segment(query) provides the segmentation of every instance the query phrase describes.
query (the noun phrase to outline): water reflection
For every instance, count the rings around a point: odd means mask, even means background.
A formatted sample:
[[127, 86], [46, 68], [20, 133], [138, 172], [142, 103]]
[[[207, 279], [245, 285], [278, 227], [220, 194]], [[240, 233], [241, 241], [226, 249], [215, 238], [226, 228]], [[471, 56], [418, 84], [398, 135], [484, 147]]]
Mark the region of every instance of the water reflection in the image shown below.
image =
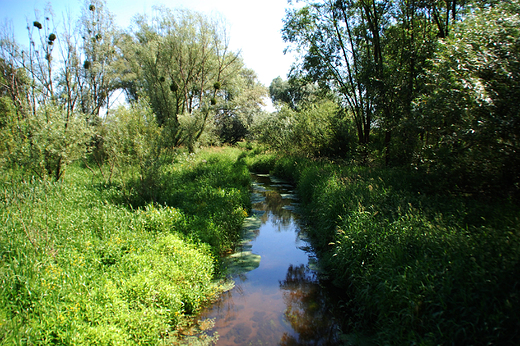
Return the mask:
[[261, 218], [263, 223], [268, 222], [270, 216], [274, 216], [272, 222], [281, 226], [285, 228], [293, 223], [294, 213], [288, 207], [292, 205], [294, 201], [288, 198], [283, 198], [281, 194], [277, 191], [267, 190], [261, 193], [262, 197], [263, 197], [261, 202], [255, 203], [252, 205], [253, 209], [259, 211], [264, 212]]
[[[241, 249], [247, 249], [247, 253], [260, 258], [259, 265], [250, 267], [255, 269], [243, 273], [234, 272], [235, 287], [221, 296], [219, 300], [202, 313], [201, 319], [215, 319], [215, 327], [207, 333], [211, 335], [219, 334], [217, 345], [325, 345], [338, 344], [337, 329], [331, 313], [331, 305], [320, 285], [318, 275], [309, 268], [309, 254], [303, 250], [308, 245], [300, 236], [300, 228], [294, 210], [297, 203], [296, 197], [290, 186], [280, 181], [273, 181], [267, 176], [254, 176], [255, 181], [252, 197], [254, 218], [260, 221], [249, 220], [248, 231], [250, 235], [247, 244], [243, 244]], [[233, 260], [240, 260], [236, 253]]]
[[320, 287], [318, 278], [315, 272], [303, 265], [297, 266], [289, 266], [285, 280], [280, 281], [280, 287], [283, 291], [284, 301], [286, 305], [286, 309], [284, 313], [285, 318], [297, 334], [297, 336], [284, 334], [279, 345], [337, 345], [339, 341], [338, 338], [338, 330], [330, 309], [331, 305], [328, 297]]

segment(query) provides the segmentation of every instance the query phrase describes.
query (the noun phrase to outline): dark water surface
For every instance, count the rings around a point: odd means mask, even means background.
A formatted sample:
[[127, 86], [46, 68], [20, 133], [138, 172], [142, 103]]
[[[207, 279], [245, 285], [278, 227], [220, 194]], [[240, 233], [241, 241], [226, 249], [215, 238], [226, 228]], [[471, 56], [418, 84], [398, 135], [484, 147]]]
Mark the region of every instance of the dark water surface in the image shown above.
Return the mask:
[[201, 314], [200, 319], [215, 319], [215, 325], [208, 334], [218, 333], [219, 337], [218, 345], [335, 345], [342, 344], [339, 330], [332, 312], [334, 301], [323, 288], [318, 274], [314, 269], [315, 260], [300, 228], [298, 216], [295, 212], [298, 202], [292, 186], [267, 175], [253, 175], [253, 217], [248, 220], [252, 226], [249, 233], [250, 241], [246, 241], [233, 259], [246, 263], [233, 276], [235, 287], [222, 295], [220, 299]]

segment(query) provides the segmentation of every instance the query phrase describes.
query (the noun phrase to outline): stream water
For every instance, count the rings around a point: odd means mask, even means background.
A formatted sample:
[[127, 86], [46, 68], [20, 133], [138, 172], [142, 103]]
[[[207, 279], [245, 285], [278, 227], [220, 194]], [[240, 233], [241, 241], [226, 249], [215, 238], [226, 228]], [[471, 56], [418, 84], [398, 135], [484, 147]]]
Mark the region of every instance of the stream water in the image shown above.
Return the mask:
[[298, 201], [292, 186], [267, 175], [253, 175], [254, 182], [252, 195], [253, 207], [252, 216], [246, 220], [244, 240], [239, 250], [229, 258], [231, 275], [235, 283], [234, 288], [224, 293], [218, 301], [206, 309], [200, 316], [201, 320], [214, 320], [214, 327], [206, 332], [213, 336], [216, 332], [220, 336], [217, 345], [336, 345], [344, 343], [340, 338], [341, 333], [331, 310], [335, 302], [326, 291], [315, 268], [316, 261], [305, 238], [296, 212]]

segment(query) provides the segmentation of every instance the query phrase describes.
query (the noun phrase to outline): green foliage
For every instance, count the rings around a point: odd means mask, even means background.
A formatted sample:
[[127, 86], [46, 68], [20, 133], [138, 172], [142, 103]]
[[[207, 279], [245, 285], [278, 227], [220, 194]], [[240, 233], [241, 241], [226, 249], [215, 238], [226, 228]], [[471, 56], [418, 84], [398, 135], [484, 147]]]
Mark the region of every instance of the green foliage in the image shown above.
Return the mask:
[[416, 105], [419, 124], [425, 138], [422, 159], [428, 167], [441, 171], [445, 174], [458, 176], [456, 183], [469, 191], [490, 190], [495, 194], [497, 189], [518, 191], [520, 164], [517, 153], [520, 147], [519, 135], [520, 131], [518, 107], [513, 105], [520, 96], [519, 87], [520, 37], [518, 13], [520, 9], [518, 1], [507, 1], [485, 9], [476, 9], [462, 22], [454, 28], [452, 37], [441, 43], [431, 70], [428, 94], [418, 100]]
[[15, 142], [15, 137], [16, 133], [13, 132], [12, 121], [16, 116], [16, 112], [15, 108], [11, 99], [3, 95], [0, 99], [0, 162], [2, 166], [6, 166], [8, 163], [8, 159], [11, 155], [12, 150], [14, 150]]
[[[173, 11], [161, 7], [160, 16], [151, 20], [143, 16], [137, 18], [137, 30], [133, 35], [132, 41], [125, 53], [131, 64], [131, 68], [140, 81], [137, 85], [141, 94], [147, 96], [160, 126], [169, 126], [176, 146], [186, 145], [192, 152], [203, 135], [208, 134], [213, 130], [211, 124], [215, 121], [218, 130], [222, 131], [223, 119], [233, 118], [244, 125], [242, 112], [247, 112], [246, 117], [252, 116], [250, 108], [259, 108], [261, 97], [256, 90], [261, 90], [260, 94], [265, 94], [265, 90], [253, 80], [257, 77], [249, 70], [245, 69], [239, 56], [229, 50], [222, 22], [197, 12], [182, 10]], [[237, 141], [232, 136], [228, 142]]]
[[382, 41], [381, 36], [387, 7], [384, 2], [372, 1], [329, 2], [325, 1], [305, 1], [305, 5], [287, 11], [282, 32], [284, 40], [297, 50], [302, 58], [292, 71], [292, 75], [297, 77], [301, 76], [318, 84], [323, 89], [331, 92], [337, 97], [353, 118], [356, 125], [359, 145], [369, 144], [372, 122], [377, 114], [374, 110], [379, 98], [385, 98], [380, 91], [381, 83], [374, 83], [383, 79]]
[[163, 173], [160, 190], [156, 193], [158, 203], [175, 206], [192, 216], [189, 221], [193, 224], [191, 228], [185, 230], [185, 234], [189, 236], [211, 245], [216, 254], [222, 254], [233, 248], [239, 238], [242, 223], [250, 208], [250, 198], [248, 189], [250, 178], [246, 165], [241, 162], [237, 162], [238, 150], [227, 150], [214, 153], [210, 151], [202, 152], [197, 158], [192, 154], [182, 154], [177, 158], [178, 163]]
[[34, 174], [43, 179], [50, 177], [56, 180], [61, 178], [67, 165], [81, 158], [85, 155], [91, 130], [80, 114], [69, 114], [59, 107], [49, 104], [40, 107], [35, 114], [25, 118], [17, 117], [12, 111], [7, 117], [5, 125], [2, 129], [2, 136], [7, 141], [3, 144], [9, 147], [4, 150], [4, 158], [10, 167], [21, 167], [29, 174]]
[[320, 91], [317, 85], [310, 83], [306, 80], [293, 77], [286, 81], [282, 81], [281, 77], [276, 77], [271, 83], [269, 87], [269, 92], [271, 99], [274, 104], [285, 104], [295, 110], [315, 101]]
[[242, 140], [254, 136], [254, 131], [252, 127], [257, 118], [263, 114], [261, 107], [266, 91], [265, 87], [258, 82], [256, 74], [252, 70], [244, 69], [237, 74], [233, 80], [233, 86], [228, 86], [227, 89], [226, 101], [218, 104], [217, 113], [214, 119], [215, 123], [215, 132], [219, 137], [221, 142], [233, 145]]
[[12, 176], [2, 176], [0, 188], [0, 343], [10, 344], [23, 343], [44, 345], [65, 344], [91, 345], [96, 344], [124, 345], [174, 343], [179, 341], [179, 331], [202, 306], [222, 290], [214, 280], [219, 270], [219, 259], [216, 255], [230, 248], [247, 213], [245, 209], [249, 202], [249, 175], [244, 165], [236, 164], [237, 150], [222, 152], [217, 156], [213, 153], [180, 156], [169, 169], [170, 184], [162, 197], [175, 196], [170, 205], [149, 203], [134, 209], [112, 202], [124, 200], [117, 186], [90, 185], [97, 178], [75, 164], [65, 179], [58, 182], [38, 181], [20, 181]]
[[241, 158], [247, 166], [252, 172], [268, 174], [273, 168], [278, 157], [279, 156], [275, 154], [263, 153], [260, 154], [255, 152], [250, 153], [252, 154], [244, 154]]
[[96, 135], [92, 141], [92, 151], [89, 158], [97, 167], [91, 171], [101, 174], [106, 183], [110, 183], [114, 177], [125, 180], [135, 180], [141, 183], [140, 189], [144, 191], [151, 188], [157, 181], [162, 163], [161, 155], [170, 141], [167, 129], [161, 130], [157, 124], [155, 117], [146, 101], [143, 99], [129, 106], [121, 106], [106, 116], [96, 129]]
[[273, 171], [291, 178], [297, 183], [300, 199], [309, 216], [311, 227], [308, 231], [330, 278], [345, 291], [346, 316], [344, 332], [364, 332], [374, 336], [378, 344], [416, 344], [433, 345], [450, 343], [461, 344], [517, 344], [520, 337], [518, 330], [520, 318], [517, 307], [520, 303], [517, 291], [519, 283], [520, 243], [518, 206], [505, 202], [493, 202], [450, 196], [444, 193], [442, 178], [435, 179], [429, 175], [397, 169], [378, 170], [339, 165], [323, 161], [319, 162], [287, 156], [277, 159]]
[[327, 100], [322, 101], [307, 105], [296, 111], [287, 106], [283, 106], [278, 112], [274, 113], [255, 124], [256, 136], [260, 142], [280, 151], [311, 156], [325, 156], [338, 154], [345, 155], [348, 151], [356, 147], [355, 135], [353, 134], [352, 123], [334, 102]]
[[[210, 145], [219, 144], [219, 140], [215, 133], [215, 125], [207, 119], [208, 114], [200, 110], [194, 110], [191, 114], [186, 112], [177, 116], [178, 126], [177, 124], [178, 131], [182, 131], [182, 137], [179, 141], [187, 147], [189, 151], [193, 153], [195, 149], [205, 145]], [[170, 119], [166, 125], [164, 130], [168, 129], [172, 135], [176, 132], [175, 128], [171, 123], [175, 121]]]
[[[373, 1], [303, 1], [303, 6], [295, 6], [286, 12], [282, 37], [302, 56], [286, 83], [278, 78], [271, 83], [270, 90], [272, 99], [288, 106], [261, 123], [265, 129], [258, 138], [275, 149], [295, 153], [293, 147], [301, 148], [302, 152], [317, 156], [341, 156], [345, 159], [354, 160], [363, 165], [405, 167], [413, 166], [420, 170], [443, 176], [453, 194], [486, 194], [517, 198], [520, 184], [518, 154], [518, 107], [513, 106], [518, 98], [518, 1], [445, 1], [397, 1], [393, 2]], [[331, 137], [304, 116], [312, 103], [322, 104], [315, 99], [302, 106], [297, 82], [311, 81], [334, 97], [342, 112], [348, 114], [328, 122], [328, 131], [335, 134]], [[310, 117], [323, 125], [319, 113]], [[357, 136], [357, 145], [352, 139]]]

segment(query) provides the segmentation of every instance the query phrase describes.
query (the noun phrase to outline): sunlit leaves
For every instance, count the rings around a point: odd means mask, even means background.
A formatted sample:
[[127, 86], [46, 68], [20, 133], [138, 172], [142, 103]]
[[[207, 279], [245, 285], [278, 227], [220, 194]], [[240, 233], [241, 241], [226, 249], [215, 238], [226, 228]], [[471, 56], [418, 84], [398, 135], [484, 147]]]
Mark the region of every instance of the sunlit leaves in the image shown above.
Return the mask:
[[457, 171], [478, 184], [497, 184], [499, 180], [510, 186], [519, 181], [518, 170], [520, 163], [516, 158], [520, 145], [520, 137], [519, 108], [515, 106], [520, 96], [520, 30], [519, 5], [517, 1], [503, 3], [486, 9], [476, 9], [462, 22], [453, 29], [453, 36], [441, 43], [430, 74], [429, 94], [417, 100], [417, 113], [424, 117], [421, 122], [431, 141], [432, 146], [429, 150], [427, 158]]
[[229, 49], [224, 23], [218, 18], [187, 10], [171, 10], [164, 7], [159, 7], [160, 14], [152, 20], [143, 16], [137, 18], [138, 29], [134, 32], [135, 42], [130, 50], [135, 52], [131, 58], [143, 92], [148, 96], [157, 118], [158, 124], [171, 126], [174, 137], [173, 145], [185, 144], [192, 149], [207, 129], [210, 121], [217, 115], [223, 104], [241, 92], [237, 84], [244, 65], [238, 55]]

